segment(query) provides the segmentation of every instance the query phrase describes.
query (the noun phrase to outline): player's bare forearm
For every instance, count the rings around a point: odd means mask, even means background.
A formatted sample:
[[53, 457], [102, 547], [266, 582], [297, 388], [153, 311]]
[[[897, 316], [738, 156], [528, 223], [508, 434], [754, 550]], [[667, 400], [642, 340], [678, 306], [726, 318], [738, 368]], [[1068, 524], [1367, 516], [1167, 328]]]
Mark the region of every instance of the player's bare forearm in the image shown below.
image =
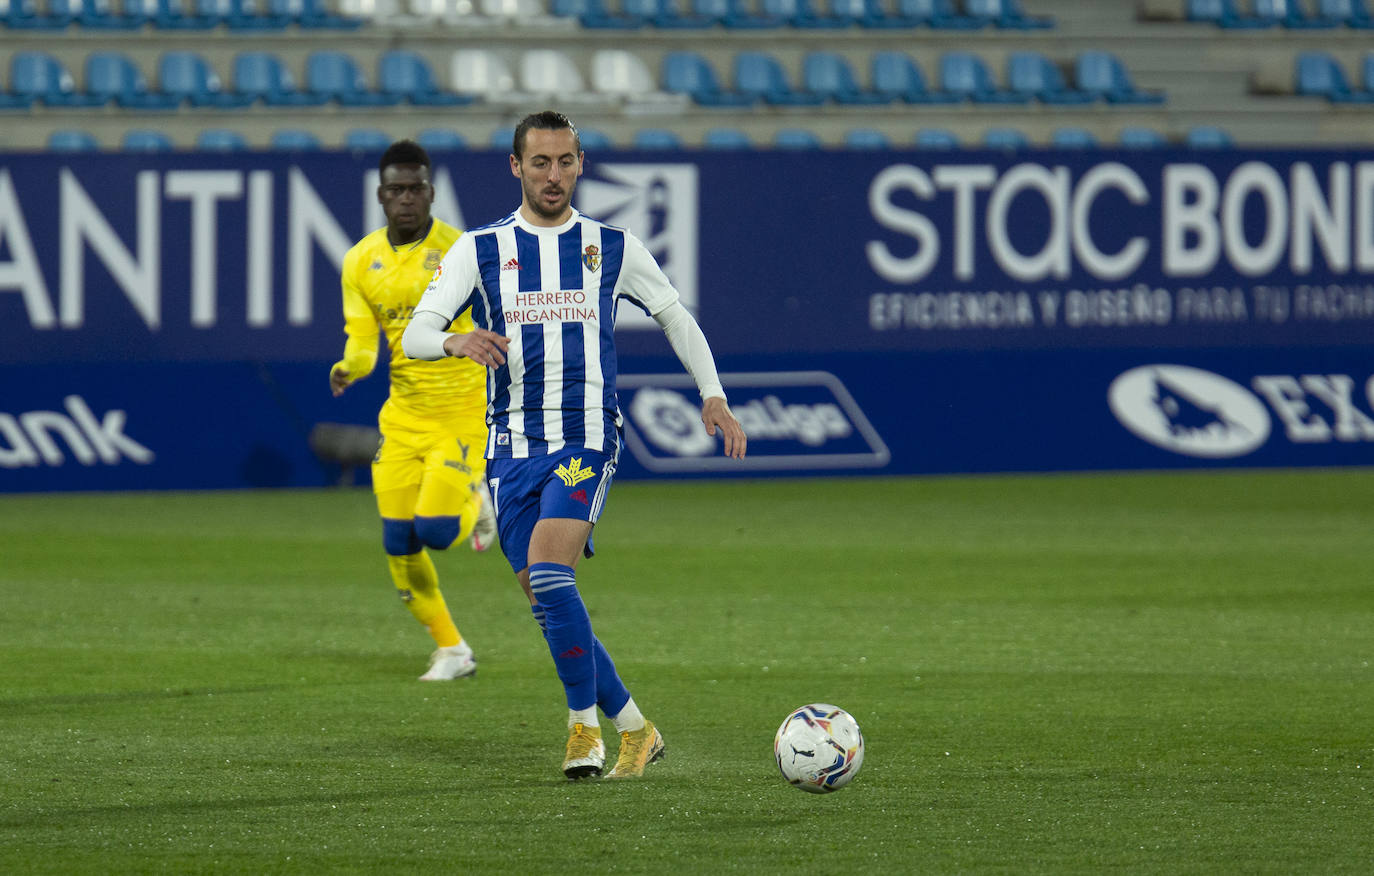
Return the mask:
[[727, 457], [741, 459], [745, 457], [747, 446], [747, 437], [740, 423], [730, 411], [724, 399], [712, 396], [703, 402], [701, 418], [708, 434], [714, 436], [718, 428], [724, 443], [724, 452]]
[[447, 355], [455, 357], [465, 357], [485, 367], [495, 368], [505, 363], [505, 355], [509, 347], [510, 339], [491, 331], [476, 327], [472, 332], [450, 334], [444, 341], [443, 348]]

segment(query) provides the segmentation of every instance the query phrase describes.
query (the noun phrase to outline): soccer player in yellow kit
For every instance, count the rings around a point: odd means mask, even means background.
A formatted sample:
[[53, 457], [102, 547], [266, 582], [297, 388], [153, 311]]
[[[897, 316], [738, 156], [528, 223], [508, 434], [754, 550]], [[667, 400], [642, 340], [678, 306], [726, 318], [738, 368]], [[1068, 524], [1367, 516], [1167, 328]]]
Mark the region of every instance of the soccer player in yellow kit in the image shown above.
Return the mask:
[[[477, 669], [472, 650], [457, 629], [440, 590], [436, 568], [425, 548], [442, 550], [471, 536], [474, 550], [487, 550], [497, 532], [485, 483], [486, 369], [468, 359], [449, 358], [434, 362], [409, 359], [402, 350], [401, 336], [444, 254], [463, 233], [430, 215], [434, 195], [427, 152], [416, 143], [405, 140], [392, 144], [381, 157], [378, 194], [388, 225], [367, 235], [345, 254], [342, 270], [343, 307], [347, 339], [343, 359], [331, 366], [330, 385], [335, 397], [374, 370], [379, 350], [379, 334], [385, 335], [390, 354], [390, 393], [378, 416], [382, 439], [372, 465], [373, 486], [383, 525], [383, 542], [391, 576], [407, 609], [424, 625], [436, 643], [429, 670], [419, 678], [428, 681], [450, 680], [470, 675]], [[473, 331], [471, 316], [464, 314], [448, 330]]]

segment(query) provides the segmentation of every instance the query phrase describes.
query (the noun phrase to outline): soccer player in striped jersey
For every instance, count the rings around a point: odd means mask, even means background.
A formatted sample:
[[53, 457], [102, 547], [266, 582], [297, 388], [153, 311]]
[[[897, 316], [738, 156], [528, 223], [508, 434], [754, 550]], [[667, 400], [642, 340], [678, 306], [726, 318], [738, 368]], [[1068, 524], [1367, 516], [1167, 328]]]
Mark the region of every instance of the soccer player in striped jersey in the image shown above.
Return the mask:
[[[638, 777], [665, 749], [661, 733], [642, 713], [617, 673], [612, 659], [593, 632], [574, 569], [580, 556], [591, 556], [591, 535], [613, 476], [621, 444], [622, 418], [616, 398], [616, 357], [613, 335], [616, 308], [624, 301], [642, 308], [656, 320], [701, 392], [703, 425], [709, 435], [722, 434], [725, 455], [742, 459], [746, 450], [746, 435], [728, 408], [707, 339], [650, 253], [632, 233], [581, 215], [570, 203], [584, 164], [576, 127], [561, 113], [547, 111], [525, 117], [515, 129], [510, 166], [522, 189], [521, 207], [505, 219], [466, 233], [447, 254], [402, 337], [406, 354], [426, 360], [466, 359], [488, 368], [488, 480], [495, 505], [501, 544], [542, 628], [566, 695], [569, 713], [563, 772], [572, 780], [601, 774], [605, 755], [597, 709], [611, 720], [621, 740], [617, 760], [606, 778]], [[475, 329], [450, 332], [451, 322], [470, 310]]]
[[[485, 550], [497, 533], [484, 479], [486, 369], [471, 360], [418, 361], [404, 356], [400, 338], [422, 293], [449, 247], [463, 233], [430, 215], [434, 195], [427, 152], [413, 141], [392, 143], [381, 158], [378, 194], [388, 225], [367, 235], [347, 252], [343, 261], [342, 284], [346, 339], [344, 358], [330, 368], [330, 386], [335, 397], [373, 371], [379, 353], [379, 336], [384, 334], [390, 351], [390, 393], [378, 416], [382, 440], [372, 464], [373, 487], [383, 524], [383, 543], [392, 580], [405, 606], [428, 631], [436, 646], [428, 671], [419, 678], [426, 681], [451, 680], [473, 674], [477, 668], [471, 649], [456, 627], [439, 586], [436, 568], [425, 548], [442, 550], [471, 536], [474, 550]], [[472, 330], [470, 317], [454, 321], [454, 331]]]

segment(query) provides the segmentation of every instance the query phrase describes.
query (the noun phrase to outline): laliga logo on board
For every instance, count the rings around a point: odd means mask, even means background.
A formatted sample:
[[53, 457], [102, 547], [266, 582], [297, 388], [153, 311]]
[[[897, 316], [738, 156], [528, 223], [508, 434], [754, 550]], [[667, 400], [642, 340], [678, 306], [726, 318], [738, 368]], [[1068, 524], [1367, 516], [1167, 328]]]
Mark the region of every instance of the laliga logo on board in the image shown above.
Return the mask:
[[1211, 372], [1187, 366], [1155, 364], [1134, 368], [1118, 376], [1111, 384], [1108, 395], [1110, 409], [1120, 422], [1135, 435], [1156, 446], [1184, 455], [1207, 458], [1226, 458], [1246, 455], [1264, 444], [1271, 432], [1271, 419], [1263, 403], [1245, 387]]

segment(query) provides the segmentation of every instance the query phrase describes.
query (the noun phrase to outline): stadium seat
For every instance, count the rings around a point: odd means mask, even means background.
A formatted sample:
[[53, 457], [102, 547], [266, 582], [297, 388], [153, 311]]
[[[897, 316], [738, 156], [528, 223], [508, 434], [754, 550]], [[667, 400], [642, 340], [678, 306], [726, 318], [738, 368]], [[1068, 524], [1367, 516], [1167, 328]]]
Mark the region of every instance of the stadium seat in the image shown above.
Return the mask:
[[494, 102], [500, 102], [516, 92], [515, 76], [506, 62], [499, 54], [483, 49], [458, 49], [453, 54], [450, 65], [450, 86], [453, 91]]
[[271, 149], [279, 151], [315, 151], [320, 149], [321, 145], [316, 135], [309, 131], [302, 129], [279, 129], [273, 132], [269, 140], [269, 145]]
[[1075, 65], [1075, 81], [1077, 88], [1081, 91], [1105, 98], [1108, 102], [1122, 104], [1161, 104], [1166, 100], [1163, 93], [1142, 92], [1137, 89], [1119, 59], [1111, 52], [1090, 50], [1082, 52], [1078, 55]]
[[670, 130], [661, 128], [642, 128], [635, 131], [632, 140], [632, 148], [646, 150], [677, 150], [683, 148], [683, 143], [679, 135]]
[[776, 130], [773, 139], [774, 148], [790, 150], [811, 150], [824, 148], [821, 139], [815, 132], [805, 128], [786, 127]]
[[642, 59], [635, 53], [622, 49], [597, 49], [591, 57], [590, 84], [593, 92], [604, 97], [624, 102], [628, 105], [649, 106], [666, 111], [680, 111], [689, 103], [689, 97], [681, 94], [670, 94], [660, 89], [654, 75]]
[[1234, 0], [1188, 0], [1184, 16], [1191, 21], [1211, 22], [1223, 28], [1240, 29], [1250, 29], [1274, 26], [1275, 21], [1251, 16], [1242, 16], [1236, 6]]
[[373, 128], [353, 128], [345, 132], [343, 142], [344, 148], [353, 152], [384, 152], [395, 139], [384, 131]]
[[1009, 90], [1047, 104], [1062, 105], [1082, 104], [1094, 102], [1097, 96], [1068, 88], [1058, 66], [1042, 54], [1032, 51], [1016, 51], [1009, 54], [1006, 65], [1006, 78]]
[[870, 61], [871, 87], [874, 92], [889, 95], [895, 100], [916, 104], [954, 103], [962, 100], [959, 96], [941, 92], [932, 92], [928, 87], [924, 75], [916, 64], [908, 55], [899, 51], [886, 50], [873, 53]]
[[936, 128], [922, 128], [916, 133], [915, 144], [918, 149], [957, 149], [960, 145], [958, 137], [946, 129]]
[[384, 52], [378, 60], [378, 87], [381, 92], [418, 106], [454, 106], [468, 104], [474, 100], [471, 96], [444, 91], [438, 84], [427, 61], [416, 52], [397, 49]]
[[940, 59], [940, 86], [942, 91], [979, 103], [1011, 104], [1026, 103], [1031, 99], [1024, 94], [998, 88], [982, 58], [970, 52], [952, 51], [943, 53]]
[[662, 64], [663, 73], [662, 80], [664, 89], [670, 93], [688, 95], [696, 104], [713, 107], [745, 107], [755, 105], [759, 99], [757, 95], [724, 90], [709, 62], [695, 51], [672, 51], [664, 56]]
[[845, 132], [843, 141], [846, 148], [858, 150], [884, 150], [892, 147], [890, 139], [881, 131], [871, 128], [851, 128]]
[[1118, 143], [1124, 148], [1140, 149], [1159, 148], [1167, 145], [1167, 139], [1159, 132], [1153, 129], [1138, 127], [1126, 127], [1119, 132]]
[[1000, 28], [1025, 30], [1047, 28], [1053, 28], [1055, 23], [1053, 19], [1027, 16], [1022, 10], [1017, 0], [965, 0], [964, 10], [967, 15], [976, 19], [985, 20]]
[[515, 25], [527, 25], [538, 19], [546, 17], [545, 6], [538, 0], [478, 0], [478, 11], [482, 17], [489, 21], [504, 23], [509, 22]]
[[61, 129], [52, 131], [47, 140], [47, 150], [55, 152], [74, 152], [97, 151], [101, 148], [99, 141], [88, 131], [77, 129]]
[[814, 51], [806, 54], [803, 59], [802, 78], [802, 89], [809, 94], [819, 96], [824, 100], [844, 105], [877, 105], [893, 102], [893, 96], [889, 93], [877, 91], [865, 91], [860, 88], [854, 73], [844, 56], [832, 51]]
[[337, 102], [343, 106], [364, 107], [390, 106], [401, 102], [398, 95], [369, 90], [360, 67], [351, 56], [341, 51], [329, 50], [319, 50], [311, 53], [306, 60], [304, 89], [306, 93]]
[[775, 17], [755, 13], [747, 0], [693, 0], [692, 9], [697, 16], [711, 19], [728, 29], [771, 29], [785, 26], [785, 22]]
[[15, 30], [61, 30], [66, 28], [72, 23], [73, 17], [69, 10], [62, 8], [55, 10], [49, 10], [46, 14], [40, 13], [34, 0], [9, 0], [7, 6], [0, 8], [0, 25]]
[[579, 144], [583, 150], [591, 149], [600, 150], [607, 150], [616, 148], [615, 144], [611, 137], [598, 129], [589, 128], [578, 130]]
[[354, 16], [335, 14], [329, 7], [326, 0], [261, 0], [266, 6], [266, 14], [275, 17], [284, 17], [290, 22], [309, 29], [327, 29], [346, 30], [359, 28], [365, 23], [362, 18]]
[[1353, 28], [1362, 29], [1374, 28], [1374, 17], [1370, 13], [1364, 0], [1318, 0], [1318, 17]]
[[97, 51], [87, 55], [85, 63], [86, 94], [101, 105], [113, 102], [122, 108], [141, 109], [172, 109], [178, 105], [178, 99], [172, 96], [151, 91], [147, 79], [131, 58], [119, 52]]
[[895, 13], [898, 17], [910, 22], [914, 25], [921, 24], [937, 29], [969, 30], [982, 28], [987, 24], [986, 20], [958, 14], [952, 0], [896, 0]]
[[172, 30], [211, 30], [222, 22], [212, 0], [145, 0], [144, 3], [134, 3], [142, 15], [148, 11], [148, 3], [151, 2], [152, 10], [148, 17], [157, 28]]
[[603, 0], [553, 0], [551, 10], [555, 16], [577, 19], [582, 27], [589, 29], [632, 30], [644, 27], [647, 22], [644, 14], [632, 14], [625, 12], [612, 12]]
[[713, 16], [700, 14], [684, 0], [624, 0], [628, 8], [636, 10], [647, 23], [662, 29], [703, 29], [713, 27], [717, 22]]
[[466, 139], [453, 129], [445, 128], [426, 128], [416, 134], [415, 141], [426, 150], [433, 151], [459, 151], [467, 149], [468, 145]]
[[818, 7], [819, 0], [759, 0], [764, 15], [782, 20], [790, 27], [806, 29], [831, 29], [848, 27], [852, 21], [838, 17]]
[[280, 57], [273, 53], [264, 51], [245, 51], [236, 55], [233, 60], [233, 78], [232, 93], [251, 104], [260, 100], [268, 106], [278, 107], [293, 106], [318, 106], [328, 102], [323, 96], [307, 94], [297, 89], [294, 78]]
[[1307, 16], [1297, 0], [1253, 0], [1253, 14], [1258, 18], [1272, 20], [1283, 27], [1291, 29], [1316, 29], [1336, 27], [1340, 24], [1321, 16]]
[[1057, 148], [1078, 149], [1088, 149], [1097, 148], [1099, 144], [1096, 136], [1085, 128], [1068, 126], [1070, 127], [1058, 127], [1052, 131], [1050, 145]]
[[600, 97], [588, 90], [582, 73], [568, 54], [558, 49], [528, 49], [521, 55], [519, 66], [519, 86], [526, 93], [543, 98], [561, 97], [573, 100], [594, 100]]
[[1233, 142], [1229, 134], [1222, 129], [1214, 126], [1201, 125], [1192, 127], [1188, 130], [1184, 139], [1185, 145], [1194, 149], [1224, 149], [1232, 147]]
[[162, 131], [150, 129], [129, 129], [121, 140], [121, 150], [127, 152], [166, 152], [173, 151], [175, 147], [170, 137]]
[[246, 139], [236, 131], [228, 129], [203, 129], [196, 137], [196, 148], [203, 151], [225, 152], [242, 151], [249, 149]]
[[1017, 129], [1004, 127], [994, 127], [985, 131], [982, 142], [986, 148], [1010, 151], [1028, 148], [1030, 144], [1029, 140], [1023, 132]]
[[730, 127], [713, 127], [704, 132], [702, 146], [709, 149], [736, 150], [745, 150], [754, 148], [753, 140], [742, 130]]
[[158, 61], [158, 84], [160, 93], [171, 98], [174, 104], [188, 103], [194, 107], [215, 107], [223, 109], [242, 108], [249, 103], [248, 98], [224, 91], [220, 77], [200, 54], [190, 51], [170, 51], [163, 54]]
[[740, 51], [735, 56], [733, 64], [733, 86], [740, 93], [762, 99], [767, 104], [777, 106], [816, 106], [824, 103], [824, 98], [793, 88], [788, 81], [787, 75], [778, 59], [769, 53], [758, 51]]
[[55, 57], [45, 51], [17, 51], [10, 57], [10, 93], [18, 98], [52, 107], [90, 107], [99, 105], [102, 101], [85, 94], [77, 92], [72, 74]]
[[1295, 61], [1295, 93], [1299, 95], [1322, 97], [1332, 101], [1350, 101], [1352, 91], [1340, 66], [1331, 55], [1323, 51], [1307, 51], [1299, 54]]
[[145, 23], [145, 19], [134, 11], [117, 12], [110, 0], [49, 0], [49, 11], [53, 9], [56, 3], [70, 3], [74, 14], [74, 20], [81, 28], [89, 30], [122, 30], [137, 29]]

